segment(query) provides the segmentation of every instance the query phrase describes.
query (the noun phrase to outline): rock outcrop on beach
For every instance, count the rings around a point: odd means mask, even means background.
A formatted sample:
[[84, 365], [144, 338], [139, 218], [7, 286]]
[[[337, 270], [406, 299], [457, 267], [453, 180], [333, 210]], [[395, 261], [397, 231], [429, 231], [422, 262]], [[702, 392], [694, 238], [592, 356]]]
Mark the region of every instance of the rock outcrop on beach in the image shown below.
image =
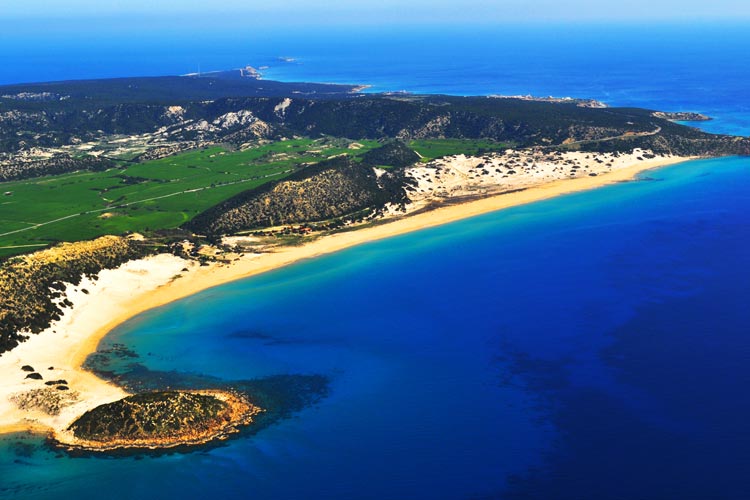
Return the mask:
[[19, 409], [29, 411], [40, 411], [48, 415], [54, 416], [59, 415], [62, 409], [69, 405], [78, 401], [79, 397], [78, 393], [74, 391], [62, 390], [52, 387], [45, 387], [31, 390], [15, 394], [9, 399], [16, 404]]
[[121, 448], [167, 448], [177, 446], [201, 444], [224, 437], [238, 430], [242, 426], [252, 422], [252, 417], [262, 411], [241, 395], [223, 391], [163, 391], [133, 395], [112, 403], [102, 405], [88, 411], [73, 422], [64, 433], [59, 433], [53, 438], [57, 443], [69, 448], [103, 451]]

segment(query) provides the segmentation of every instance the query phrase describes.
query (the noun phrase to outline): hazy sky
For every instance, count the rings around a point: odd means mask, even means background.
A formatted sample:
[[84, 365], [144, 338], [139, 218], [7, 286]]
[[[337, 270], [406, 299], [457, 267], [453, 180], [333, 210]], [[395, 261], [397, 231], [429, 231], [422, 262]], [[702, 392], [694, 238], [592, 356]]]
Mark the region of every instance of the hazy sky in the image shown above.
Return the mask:
[[161, 19], [200, 15], [213, 20], [224, 16], [235, 22], [244, 18], [264, 22], [285, 20], [294, 23], [331, 23], [335, 24], [358, 23], [424, 23], [471, 22], [500, 23], [520, 20], [525, 21], [616, 20], [620, 21], [653, 20], [750, 19], [750, 0], [316, 0], [52, 0], [0, 0], [0, 17], [23, 17], [28, 19], [58, 17], [108, 17], [125, 15]]

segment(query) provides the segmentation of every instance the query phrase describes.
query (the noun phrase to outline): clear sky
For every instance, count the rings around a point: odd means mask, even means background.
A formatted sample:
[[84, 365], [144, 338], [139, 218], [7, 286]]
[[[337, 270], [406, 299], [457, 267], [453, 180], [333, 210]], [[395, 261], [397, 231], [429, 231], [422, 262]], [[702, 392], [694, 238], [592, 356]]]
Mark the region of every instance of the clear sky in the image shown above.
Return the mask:
[[513, 21], [585, 21], [596, 20], [629, 21], [643, 20], [647, 21], [682, 20], [694, 21], [723, 19], [732, 20], [750, 19], [750, 0], [307, 0], [7, 0], [0, 0], [0, 18], [79, 18], [123, 16], [164, 20], [205, 15], [207, 20], [218, 20], [222, 17], [234, 22], [241, 20], [301, 24], [411, 23], [416, 24], [466, 22], [501, 23]]

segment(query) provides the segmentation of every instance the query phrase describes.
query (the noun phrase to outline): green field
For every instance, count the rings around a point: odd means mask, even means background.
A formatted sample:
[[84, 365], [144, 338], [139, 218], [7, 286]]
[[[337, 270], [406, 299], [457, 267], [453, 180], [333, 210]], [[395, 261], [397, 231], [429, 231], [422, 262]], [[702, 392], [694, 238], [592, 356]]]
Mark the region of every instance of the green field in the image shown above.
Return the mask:
[[473, 155], [494, 151], [503, 151], [509, 147], [507, 144], [486, 140], [456, 139], [429, 139], [425, 140], [415, 140], [410, 142], [409, 146], [422, 156], [422, 161], [426, 162], [440, 157], [460, 154]]
[[100, 172], [82, 172], [0, 184], [0, 192], [13, 194], [0, 196], [0, 258], [36, 249], [25, 245], [45, 245], [60, 241], [74, 241], [93, 238], [105, 234], [121, 234], [127, 231], [138, 232], [177, 227], [204, 210], [238, 193], [287, 176], [307, 163], [319, 162], [331, 156], [344, 153], [359, 155], [379, 145], [376, 141], [360, 141], [361, 149], [348, 149], [346, 141], [297, 139], [277, 142], [242, 151], [229, 151], [219, 147], [212, 147], [162, 159]]
[[[0, 183], [0, 194], [0, 258], [31, 251], [56, 242], [90, 239], [106, 234], [121, 234], [127, 231], [144, 232], [178, 227], [199, 213], [241, 192], [284, 177], [310, 163], [315, 163], [339, 154], [360, 155], [380, 145], [377, 141], [357, 141], [361, 148], [349, 149], [351, 141], [328, 138], [283, 140], [242, 151], [233, 151], [217, 146], [138, 164], [128, 164], [103, 172], [80, 172], [21, 181]], [[489, 141], [450, 139], [412, 141], [410, 146], [420, 153], [424, 161], [442, 156], [505, 149], [504, 145]]]

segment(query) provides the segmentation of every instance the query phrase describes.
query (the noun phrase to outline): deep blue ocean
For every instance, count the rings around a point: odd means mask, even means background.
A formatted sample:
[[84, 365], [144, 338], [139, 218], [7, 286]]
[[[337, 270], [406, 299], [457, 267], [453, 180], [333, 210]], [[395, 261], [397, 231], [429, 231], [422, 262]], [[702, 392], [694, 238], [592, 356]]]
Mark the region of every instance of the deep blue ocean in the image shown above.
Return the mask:
[[[650, 172], [631, 182], [526, 205], [354, 248], [210, 290], [135, 318], [111, 332], [89, 364], [134, 387], [229, 386], [257, 393], [271, 410], [260, 426], [216, 447], [183, 453], [112, 457], [71, 456], [49, 449], [42, 438], [19, 434], [0, 438], [0, 498], [27, 499], [65, 498], [450, 499], [750, 499], [750, 230], [750, 158], [694, 161]], [[31, 37], [0, 35], [0, 82], [173, 73], [251, 65], [268, 65], [267, 78], [373, 84], [373, 89], [462, 94], [500, 93], [594, 97], [615, 105], [705, 112], [717, 118], [701, 126], [719, 132], [750, 136], [750, 37], [744, 26], [652, 26], [611, 28], [575, 27], [330, 31], [326, 33], [245, 33], [193, 39], [179, 34], [161, 40], [115, 35], [95, 43], [82, 37], [46, 44]], [[23, 58], [11, 47], [25, 46]]]

